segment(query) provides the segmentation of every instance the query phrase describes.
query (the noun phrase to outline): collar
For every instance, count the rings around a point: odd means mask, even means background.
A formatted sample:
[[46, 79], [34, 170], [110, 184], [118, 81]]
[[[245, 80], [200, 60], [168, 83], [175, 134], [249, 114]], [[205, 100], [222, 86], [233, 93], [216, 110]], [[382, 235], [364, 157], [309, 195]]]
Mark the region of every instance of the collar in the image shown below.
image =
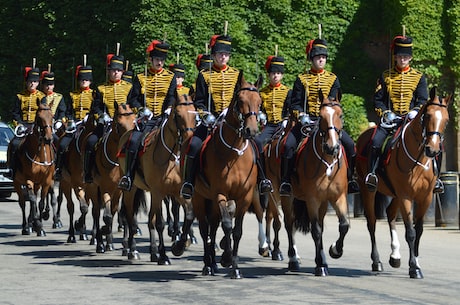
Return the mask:
[[311, 70], [310, 68], [311, 73], [316, 74], [320, 74], [324, 72], [324, 69], [317, 70], [312, 67]]
[[48, 93], [47, 92], [47, 96], [53, 95], [55, 93], [52, 91]]
[[400, 73], [404, 73], [409, 71], [410, 69], [410, 65], [408, 65], [408, 66], [402, 69], [401, 69], [397, 66], [395, 66], [396, 71], [398, 71]]
[[281, 83], [279, 82], [275, 85], [269, 84], [269, 86], [271, 89], [275, 88], [279, 88], [281, 85]]
[[220, 72], [221, 72], [227, 69], [228, 67], [229, 66], [225, 65], [221, 68], [220, 68], [213, 64], [213, 70]]
[[154, 70], [152, 67], [151, 69], [150, 67], [149, 72], [153, 74], [158, 74], [162, 72], [163, 70], [163, 68], [160, 68], [160, 70]]

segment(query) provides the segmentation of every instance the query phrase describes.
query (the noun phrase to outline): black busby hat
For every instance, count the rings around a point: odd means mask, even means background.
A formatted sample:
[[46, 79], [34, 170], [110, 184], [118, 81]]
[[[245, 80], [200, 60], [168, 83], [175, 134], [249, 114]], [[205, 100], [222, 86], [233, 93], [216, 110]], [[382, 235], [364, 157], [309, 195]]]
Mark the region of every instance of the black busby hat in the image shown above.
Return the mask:
[[38, 68], [26, 67], [25, 70], [25, 76], [24, 74], [25, 81], [39, 81], [40, 79], [40, 72]]
[[407, 36], [396, 36], [393, 40], [392, 44], [393, 54], [394, 55], [405, 55], [412, 56], [412, 38]]
[[176, 64], [170, 64], [169, 66], [169, 70], [173, 72], [177, 76], [175, 77], [180, 77], [185, 78], [185, 66], [182, 64], [178, 63]]
[[121, 55], [108, 54], [107, 57], [107, 69], [110, 70], [118, 70], [123, 71], [124, 69], [124, 57]]
[[45, 85], [53, 84], [55, 83], [55, 79], [54, 72], [51, 72], [46, 70], [42, 72], [41, 80], [42, 84], [43, 85], [47, 86]]
[[265, 64], [265, 67], [268, 73], [273, 72], [277, 72], [284, 73], [284, 58], [282, 57], [270, 56], [269, 55]]
[[231, 53], [231, 42], [232, 40], [230, 36], [224, 35], [215, 35], [211, 37], [210, 45], [211, 49], [211, 54], [214, 54], [220, 52]]
[[311, 60], [316, 56], [321, 55], [328, 56], [327, 46], [327, 42], [325, 40], [321, 39], [316, 39], [314, 40], [310, 40], [306, 48], [306, 52], [309, 60]]
[[130, 83], [134, 82], [133, 81], [133, 71], [125, 71], [122, 76], [122, 80], [124, 80]]
[[170, 46], [168, 43], [156, 40], [153, 40], [147, 48], [146, 52], [149, 56], [150, 57], [156, 57], [164, 59], [166, 59]]
[[199, 54], [197, 57], [196, 62], [196, 66], [199, 71], [203, 70], [204, 69], [209, 69], [213, 62], [211, 55], [207, 54]]
[[92, 67], [90, 66], [84, 66], [78, 65], [76, 71], [76, 76], [78, 81], [85, 80], [93, 81], [92, 72]]

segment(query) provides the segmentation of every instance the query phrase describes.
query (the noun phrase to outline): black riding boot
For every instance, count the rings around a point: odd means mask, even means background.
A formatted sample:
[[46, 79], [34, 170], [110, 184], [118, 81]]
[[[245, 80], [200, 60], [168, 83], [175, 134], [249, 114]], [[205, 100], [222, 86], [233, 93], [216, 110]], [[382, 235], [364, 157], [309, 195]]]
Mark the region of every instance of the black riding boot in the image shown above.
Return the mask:
[[358, 193], [359, 191], [359, 186], [357, 182], [354, 178], [353, 176], [355, 167], [356, 158], [356, 154], [348, 158], [348, 168], [347, 172], [348, 184], [348, 193]]
[[294, 164], [294, 157], [290, 158], [282, 157], [281, 166], [281, 182], [279, 192], [281, 196], [290, 196], [292, 193], [291, 177], [292, 175]]
[[180, 193], [181, 196], [185, 199], [191, 199], [193, 195], [194, 191], [195, 177], [198, 162], [196, 162], [195, 157], [190, 156], [186, 156], [185, 159], [184, 170], [183, 175], [184, 175], [183, 179], [184, 181], [181, 188]]
[[11, 151], [7, 156], [7, 162], [9, 171], [4, 173], [3, 176], [12, 180], [14, 179], [14, 176], [16, 168], [16, 149], [11, 149]]
[[273, 192], [273, 188], [272, 183], [269, 179], [266, 178], [265, 173], [265, 162], [264, 155], [260, 154], [256, 161], [258, 168], [258, 172], [259, 190], [260, 194], [264, 194], [268, 193]]
[[375, 192], [377, 189], [378, 182], [378, 178], [376, 174], [375, 173], [380, 157], [380, 148], [372, 146], [369, 158], [369, 172], [365, 179], [365, 183], [367, 187], [370, 192]]
[[84, 177], [83, 182], [86, 183], [92, 183], [93, 181], [92, 172], [92, 168], [94, 165], [94, 151], [90, 150], [86, 150], [85, 152], [84, 159]]
[[62, 177], [62, 172], [63, 158], [64, 152], [60, 151], [59, 150], [56, 156], [55, 167], [56, 165], [54, 179], [56, 181], [60, 181]]
[[440, 170], [442, 162], [442, 153], [441, 153], [433, 159], [433, 171], [437, 178], [434, 189], [433, 190], [434, 193], [444, 193], [444, 185], [441, 179], [439, 178], [440, 174]]
[[132, 187], [132, 184], [135, 170], [134, 169], [135, 164], [136, 162], [136, 158], [137, 152], [135, 151], [127, 150], [126, 152], [125, 167], [125, 175], [121, 177], [121, 178], [118, 184], [118, 188], [119, 188], [126, 191], [130, 191]]

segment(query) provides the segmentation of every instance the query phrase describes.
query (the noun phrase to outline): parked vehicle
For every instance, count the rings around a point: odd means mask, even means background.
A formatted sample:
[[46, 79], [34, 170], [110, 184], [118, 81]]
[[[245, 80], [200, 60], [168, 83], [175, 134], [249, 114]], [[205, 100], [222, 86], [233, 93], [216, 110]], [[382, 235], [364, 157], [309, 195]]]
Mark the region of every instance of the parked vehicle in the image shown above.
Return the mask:
[[5, 198], [10, 197], [14, 190], [13, 181], [10, 179], [3, 176], [3, 173], [7, 172], [7, 151], [10, 140], [14, 137], [14, 133], [12, 129], [6, 124], [4, 122], [0, 122], [0, 198]]

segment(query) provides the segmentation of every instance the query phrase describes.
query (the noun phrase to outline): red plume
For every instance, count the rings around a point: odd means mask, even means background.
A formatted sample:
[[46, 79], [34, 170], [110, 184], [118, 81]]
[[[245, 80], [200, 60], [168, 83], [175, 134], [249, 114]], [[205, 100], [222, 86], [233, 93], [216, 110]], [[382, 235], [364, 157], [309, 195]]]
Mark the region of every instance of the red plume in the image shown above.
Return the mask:
[[272, 60], [275, 56], [271, 55], [273, 56], [268, 56], [268, 57], [265, 64], [265, 70], [266, 68], [267, 72], [270, 67]]
[[107, 57], [107, 65], [110, 65], [111, 59], [113, 58], [114, 54], [108, 54]]
[[314, 41], [313, 39], [311, 40], [307, 43], [306, 50], [306, 54], [308, 55], [311, 50], [313, 46]]
[[153, 40], [148, 46], [146, 50], [146, 53], [149, 54], [150, 52], [154, 50], [156, 45], [161, 43], [161, 42], [157, 40]]
[[171, 63], [171, 65], [170, 63], [168, 67], [170, 71], [173, 71], [174, 69], [174, 63]]
[[197, 68], [199, 69], [202, 57], [203, 57], [203, 54], [199, 54], [196, 59], [196, 62], [195, 63]]
[[82, 66], [83, 65], [78, 65], [76, 68], [75, 77], [78, 78], [79, 71], [81, 70]]
[[217, 39], [220, 35], [213, 35], [211, 38], [209, 46], [212, 48], [215, 44]]
[[27, 79], [29, 73], [32, 69], [32, 67], [25, 67], [24, 79]]
[[47, 70], [43, 70], [45, 71], [42, 71], [40, 77], [40, 81], [44, 79], [45, 75], [49, 72]]
[[397, 39], [405, 39], [405, 37], [403, 36], [395, 36], [391, 44], [390, 49], [390, 50], [394, 50], [395, 42]]

